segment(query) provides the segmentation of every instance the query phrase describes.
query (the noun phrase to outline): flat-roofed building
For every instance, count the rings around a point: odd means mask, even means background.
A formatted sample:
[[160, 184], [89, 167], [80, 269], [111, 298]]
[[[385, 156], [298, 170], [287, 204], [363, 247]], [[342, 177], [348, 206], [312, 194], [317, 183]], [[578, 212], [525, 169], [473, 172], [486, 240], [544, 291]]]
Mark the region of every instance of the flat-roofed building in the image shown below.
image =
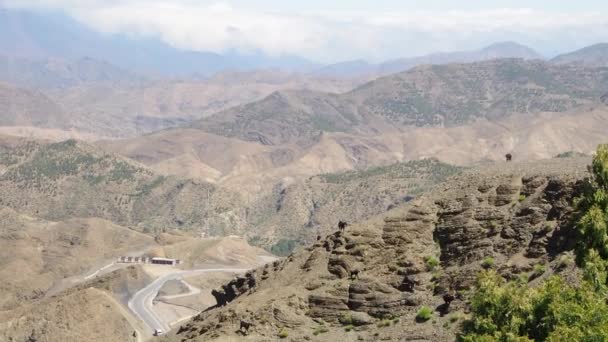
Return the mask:
[[152, 258], [151, 262], [152, 264], [169, 265], [173, 266], [179, 263], [178, 260], [174, 259], [164, 258], [154, 257], [156, 258]]

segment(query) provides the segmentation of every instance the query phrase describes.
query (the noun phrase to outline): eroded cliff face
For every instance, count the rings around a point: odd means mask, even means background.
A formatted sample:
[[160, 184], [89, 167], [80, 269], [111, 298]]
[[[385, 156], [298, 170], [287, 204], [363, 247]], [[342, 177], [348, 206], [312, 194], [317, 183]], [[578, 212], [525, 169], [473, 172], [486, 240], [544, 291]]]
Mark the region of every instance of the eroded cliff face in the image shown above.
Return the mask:
[[[484, 267], [492, 267], [508, 278], [526, 276], [534, 282], [557, 272], [574, 272], [573, 266], [568, 263], [572, 242], [574, 209], [572, 204], [583, 186], [588, 160], [583, 158], [547, 161], [527, 164], [504, 164], [470, 172], [452, 179], [406, 206], [320, 239], [312, 246], [289, 257], [252, 272], [247, 279], [234, 280], [242, 285], [255, 278], [255, 286], [243, 286], [227, 305], [204, 312], [182, 327], [171, 338], [182, 341], [195, 340], [221, 339], [243, 335], [252, 340], [269, 340], [287, 334], [287, 340], [330, 340], [336, 338], [351, 340], [400, 340], [441, 341], [454, 339], [459, 313], [466, 312], [466, 292], [472, 285], [477, 273]], [[423, 305], [435, 309], [434, 318], [424, 323], [416, 322], [416, 313]], [[239, 330], [241, 321], [252, 324], [248, 331]]]

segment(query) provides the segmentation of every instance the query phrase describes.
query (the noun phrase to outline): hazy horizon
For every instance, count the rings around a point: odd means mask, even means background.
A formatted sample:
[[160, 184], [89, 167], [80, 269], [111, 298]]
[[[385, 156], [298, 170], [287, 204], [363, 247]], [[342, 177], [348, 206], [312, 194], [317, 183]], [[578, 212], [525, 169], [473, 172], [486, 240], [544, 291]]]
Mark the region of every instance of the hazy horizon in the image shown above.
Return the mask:
[[335, 1], [331, 2], [311, 1], [305, 4], [287, 3], [271, 0], [251, 2], [241, 1], [142, 0], [84, 1], [62, 0], [0, 0], [0, 8], [19, 9], [45, 14], [64, 13], [97, 33], [116, 34], [136, 40], [158, 40], [180, 50], [218, 53], [261, 54], [274, 57], [297, 57], [324, 64], [353, 60], [377, 62], [398, 58], [419, 56], [439, 52], [475, 50], [497, 42], [513, 41], [533, 48], [546, 58], [608, 40], [607, 5], [599, 1], [583, 1], [576, 4], [559, 4], [547, 1], [524, 2], [520, 1], [476, 1], [459, 4], [437, 0], [416, 6], [412, 1], [397, 1], [385, 0], [370, 4], [363, 1]]

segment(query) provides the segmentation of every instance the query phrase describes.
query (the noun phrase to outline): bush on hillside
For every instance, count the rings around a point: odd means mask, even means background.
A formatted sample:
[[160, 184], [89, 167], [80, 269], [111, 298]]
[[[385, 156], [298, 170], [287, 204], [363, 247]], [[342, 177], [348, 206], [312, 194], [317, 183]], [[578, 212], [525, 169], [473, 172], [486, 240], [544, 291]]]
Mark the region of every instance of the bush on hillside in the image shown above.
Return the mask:
[[420, 322], [425, 322], [431, 319], [433, 315], [433, 311], [430, 307], [424, 306], [422, 307], [421, 307], [417, 313], [416, 318], [417, 321]]
[[283, 257], [285, 256], [289, 256], [299, 244], [298, 240], [282, 239], [272, 246], [270, 250], [274, 255]]
[[431, 271], [433, 271], [440, 263], [439, 259], [434, 256], [428, 256], [424, 258], [428, 270]]
[[584, 281], [581, 287], [570, 286], [560, 277], [556, 276], [549, 279], [538, 288], [529, 287], [526, 283], [506, 282], [495, 270], [481, 272], [476, 284], [476, 291], [471, 300], [472, 318], [464, 323], [463, 332], [459, 337], [459, 341], [605, 341], [608, 337], [608, 305], [606, 305], [604, 292], [595, 291], [594, 285]]

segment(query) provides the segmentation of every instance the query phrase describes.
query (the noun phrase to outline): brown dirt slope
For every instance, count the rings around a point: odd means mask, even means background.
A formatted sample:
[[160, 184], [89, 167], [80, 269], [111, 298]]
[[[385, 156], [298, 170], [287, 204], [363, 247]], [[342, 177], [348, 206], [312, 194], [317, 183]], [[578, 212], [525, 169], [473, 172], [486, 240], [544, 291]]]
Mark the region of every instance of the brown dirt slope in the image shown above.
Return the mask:
[[71, 341], [138, 341], [131, 335], [134, 329], [122, 315], [116, 303], [99, 290], [93, 289], [87, 289], [60, 298], [37, 303], [35, 307], [24, 307], [8, 314], [16, 318], [3, 318], [0, 327], [0, 337], [6, 341], [24, 341], [31, 340], [48, 342]]
[[49, 289], [58, 281], [64, 278], [85, 273], [95, 267], [101, 267], [123, 254], [131, 251], [142, 250], [154, 245], [154, 240], [150, 237], [100, 219], [71, 219], [66, 221], [52, 222], [20, 214], [9, 208], [0, 208], [0, 241], [3, 247], [0, 251], [0, 279], [3, 279], [0, 289], [0, 310], [11, 309], [42, 298]]
[[53, 342], [76, 341], [140, 341], [141, 333], [145, 329], [126, 310], [120, 303], [126, 291], [135, 291], [150, 280], [136, 266], [116, 271], [66, 291], [58, 295], [29, 304], [25, 304], [11, 311], [0, 312], [0, 341], [38, 341]]
[[24, 89], [0, 82], [0, 126], [28, 126], [65, 128], [67, 117], [63, 112], [62, 108], [54, 101], [39, 91]]

